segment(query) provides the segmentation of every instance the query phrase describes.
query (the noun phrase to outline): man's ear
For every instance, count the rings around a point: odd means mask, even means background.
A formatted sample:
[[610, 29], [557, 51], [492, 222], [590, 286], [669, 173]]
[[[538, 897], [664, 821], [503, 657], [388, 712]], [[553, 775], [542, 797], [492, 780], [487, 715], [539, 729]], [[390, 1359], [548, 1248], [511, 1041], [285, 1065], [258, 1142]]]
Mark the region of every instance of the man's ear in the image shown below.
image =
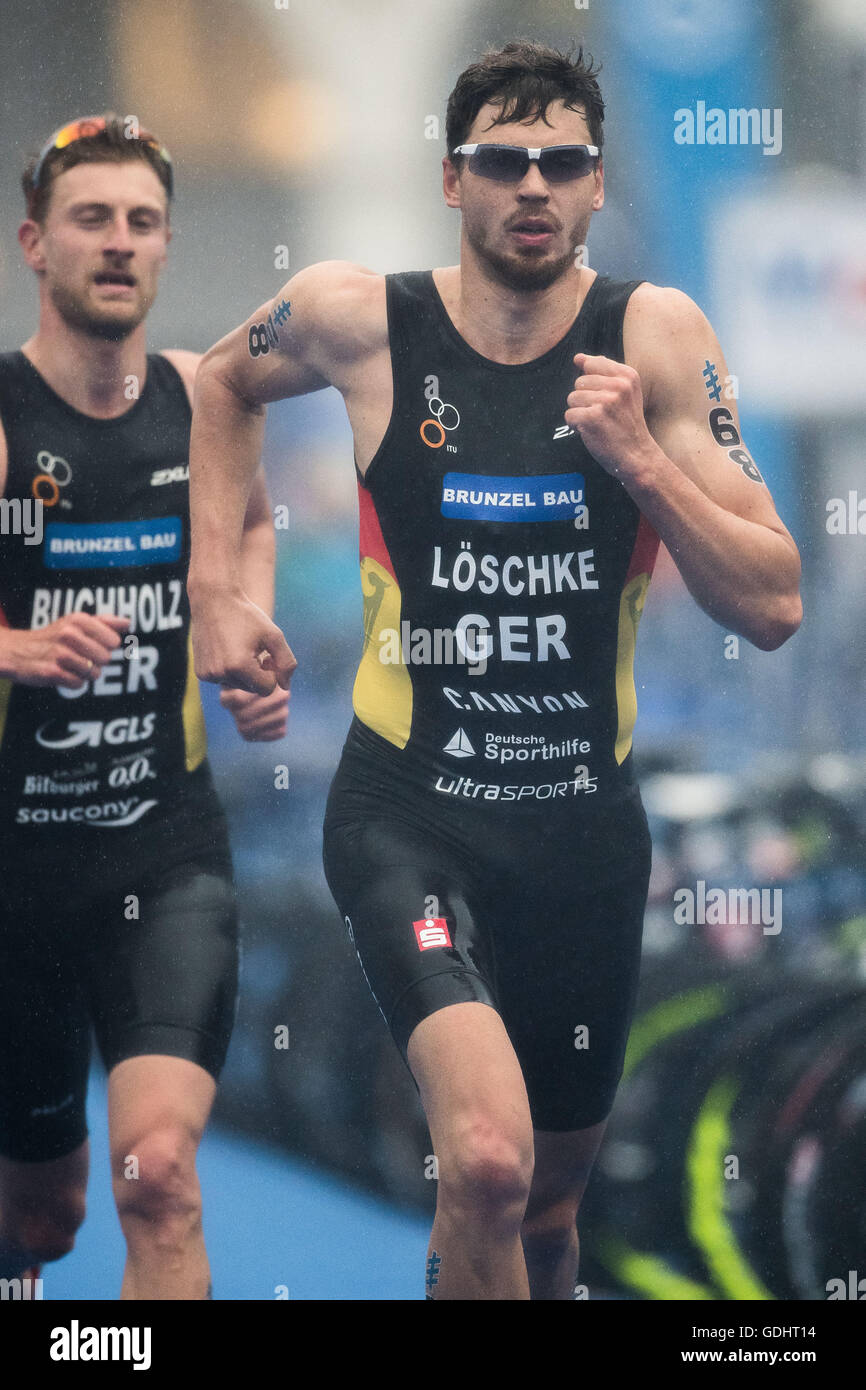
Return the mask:
[[443, 194], [447, 206], [454, 208], [461, 207], [460, 177], [457, 168], [449, 157], [445, 156], [442, 161], [443, 171]]
[[39, 224], [30, 218], [26, 218], [18, 229], [18, 239], [28, 265], [36, 272], [44, 270], [45, 260], [41, 245], [41, 236], [42, 230]]
[[593, 201], [593, 210], [597, 211], [601, 209], [604, 203], [604, 170], [602, 157], [599, 157], [598, 165], [594, 172], [594, 176], [596, 181], [596, 189]]

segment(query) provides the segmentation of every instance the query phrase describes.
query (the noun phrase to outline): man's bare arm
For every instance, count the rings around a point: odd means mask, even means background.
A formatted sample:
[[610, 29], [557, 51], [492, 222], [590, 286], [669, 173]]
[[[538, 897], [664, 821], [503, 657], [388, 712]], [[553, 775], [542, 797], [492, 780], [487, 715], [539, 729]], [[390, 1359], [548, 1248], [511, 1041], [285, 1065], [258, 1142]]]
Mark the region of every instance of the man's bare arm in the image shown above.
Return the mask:
[[273, 518], [263, 467], [259, 466], [254, 478], [245, 513], [241, 544], [241, 573], [244, 592], [269, 616], [274, 616], [274, 577], [276, 554]]
[[621, 482], [667, 546], [692, 596], [713, 619], [767, 651], [778, 647], [795, 632], [803, 616], [799, 593], [800, 561], [796, 545], [776, 513], [772, 498], [740, 437], [736, 400], [715, 399], [708, 394], [705, 363], [713, 363], [718, 380], [723, 383], [728, 371], [715, 334], [699, 308], [681, 292], [646, 285], [635, 291], [627, 311], [624, 335], [625, 354], [633, 367], [581, 354], [576, 360], [583, 371], [568, 399], [567, 422], [578, 428], [589, 451]]
[[[241, 545], [241, 572], [244, 591], [248, 598], [271, 618], [274, 611], [275, 535], [270, 501], [263, 468], [260, 466], [255, 476], [246, 510]], [[246, 741], [273, 741], [284, 737], [287, 730], [289, 693], [278, 684], [269, 695], [259, 695], [236, 689], [222, 689], [219, 702], [233, 716], [239, 733]]]
[[275, 677], [285, 689], [296, 663], [281, 633], [245, 591], [243, 569], [243, 521], [262, 448], [266, 403], [341, 384], [345, 370], [364, 353], [374, 315], [369, 311], [382, 279], [342, 261], [314, 265], [294, 276], [276, 297], [208, 352], [197, 375], [190, 457], [192, 548], [188, 586], [194, 621], [193, 636], [199, 677], [266, 695], [274, 688]]
[[[263, 467], [259, 466], [253, 482], [244, 518], [241, 548], [241, 571], [244, 590], [248, 597], [269, 616], [273, 616], [275, 548], [269, 497]], [[222, 689], [220, 702], [232, 715], [239, 733], [246, 741], [270, 741], [284, 737], [287, 728], [289, 692], [278, 686], [268, 695], [252, 694], [242, 690]], [[180, 373], [192, 408], [194, 400], [195, 382], [202, 355], [184, 349], [172, 349], [161, 352]]]
[[[272, 520], [264, 468], [260, 465], [255, 475], [244, 518], [241, 548], [241, 570], [244, 590], [253, 601], [272, 617], [273, 611], [275, 551]], [[191, 407], [194, 403], [195, 387], [198, 370], [203, 358], [203, 354], [181, 349], [162, 350], [161, 355], [171, 362], [181, 376]]]

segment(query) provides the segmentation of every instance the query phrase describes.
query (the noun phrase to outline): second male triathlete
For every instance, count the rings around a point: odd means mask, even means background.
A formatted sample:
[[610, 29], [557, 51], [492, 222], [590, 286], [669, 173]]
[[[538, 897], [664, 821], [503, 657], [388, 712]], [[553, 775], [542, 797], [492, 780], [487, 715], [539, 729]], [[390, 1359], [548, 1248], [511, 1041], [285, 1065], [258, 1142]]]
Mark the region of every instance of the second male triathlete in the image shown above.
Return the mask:
[[[9, 1278], [70, 1251], [84, 1212], [89, 1157], [85, 1105], [92, 1024], [107, 1069], [112, 1182], [128, 1253], [123, 1298], [203, 1299], [210, 1289], [195, 1159], [229, 1041], [237, 989], [237, 926], [226, 825], [208, 769], [203, 716], [190, 656], [185, 578], [189, 547], [187, 465], [192, 384], [198, 360], [191, 352], [146, 353], [145, 322], [166, 257], [173, 178], [170, 159], [160, 141], [112, 116], [75, 121], [54, 134], [23, 176], [28, 211], [19, 238], [40, 294], [39, 328], [20, 350], [0, 355], [0, 489], [7, 518], [29, 520], [29, 534], [7, 525], [0, 536], [0, 818], [4, 857], [0, 896], [0, 1276]], [[273, 535], [264, 483], [259, 475], [241, 528], [245, 583], [266, 608], [272, 597]], [[223, 695], [245, 738], [279, 737], [285, 728], [285, 693], [266, 700], [237, 690]]]

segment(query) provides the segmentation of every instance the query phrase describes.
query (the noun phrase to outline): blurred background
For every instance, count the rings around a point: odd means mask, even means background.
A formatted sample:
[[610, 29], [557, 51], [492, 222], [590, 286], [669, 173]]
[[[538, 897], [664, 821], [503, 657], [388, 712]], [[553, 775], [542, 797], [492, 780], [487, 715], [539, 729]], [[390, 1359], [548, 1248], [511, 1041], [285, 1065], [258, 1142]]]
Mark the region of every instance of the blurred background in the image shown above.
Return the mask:
[[[661, 1299], [827, 1298], [827, 1281], [866, 1267], [866, 1010], [866, 724], [863, 717], [866, 617], [866, 388], [866, 12], [858, 0], [532, 0], [41, 0], [3, 0], [0, 42], [0, 351], [18, 347], [35, 326], [36, 290], [17, 252], [22, 164], [67, 119], [111, 108], [159, 133], [176, 162], [175, 239], [150, 328], [150, 347], [208, 348], [307, 263], [337, 257], [384, 272], [454, 263], [460, 226], [441, 198], [445, 102], [459, 72], [485, 49], [522, 35], [565, 48], [581, 41], [604, 66], [606, 203], [591, 225], [587, 262], [600, 272], [676, 286], [698, 300], [720, 335], [745, 438], [803, 555], [805, 620], [796, 637], [773, 654], [734, 641], [696, 608], [664, 553], [651, 586], [637, 650], [637, 756], [655, 843], [643, 990], [617, 1106], [587, 1199], [581, 1237], [589, 1296]], [[290, 738], [282, 745], [242, 745], [211, 690], [204, 690], [214, 771], [230, 817], [246, 939], [241, 1009], [201, 1170], [217, 1298], [418, 1298], [434, 1193], [428, 1136], [412, 1085], [381, 1022], [324, 881], [320, 862], [323, 803], [351, 716], [351, 688], [363, 637], [351, 433], [334, 390], [270, 408], [265, 456], [273, 504], [288, 507], [289, 528], [278, 531], [277, 616], [298, 658]], [[47, 1273], [46, 1297], [116, 1297], [120, 1256], [106, 1178], [76, 1253]], [[675, 142], [675, 112], [699, 105], [774, 111], [782, 149]], [[702, 892], [760, 889], [781, 905], [781, 930], [732, 910], [684, 912], [681, 889], [700, 897]], [[96, 1077], [92, 1113], [96, 1136], [102, 1094]], [[275, 785], [278, 764], [289, 768], [288, 790]], [[274, 1047], [278, 1027], [288, 1028], [289, 1047]]]

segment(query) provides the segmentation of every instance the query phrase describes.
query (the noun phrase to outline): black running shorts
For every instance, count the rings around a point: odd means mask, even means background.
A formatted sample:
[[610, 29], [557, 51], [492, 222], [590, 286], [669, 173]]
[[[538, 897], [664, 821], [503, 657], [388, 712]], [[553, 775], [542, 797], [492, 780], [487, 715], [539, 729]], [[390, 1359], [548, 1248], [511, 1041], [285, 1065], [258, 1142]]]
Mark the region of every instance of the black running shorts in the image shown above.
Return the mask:
[[617, 805], [584, 811], [579, 824], [573, 807], [487, 816], [477, 804], [400, 791], [400, 783], [347, 748], [331, 788], [324, 827], [324, 864], [329, 886], [350, 932], [369, 986], [404, 1058], [411, 1032], [424, 1017], [455, 1002], [478, 1001], [494, 1007], [501, 1016], [522, 1068], [535, 1129], [566, 1132], [596, 1124], [609, 1114], [620, 1077], [637, 992], [642, 932], [651, 860], [651, 841], [639, 791], [635, 785]]
[[16, 1161], [43, 1161], [61, 1157], [77, 1148], [87, 1136], [85, 1105], [92, 1027], [107, 1070], [133, 1056], [159, 1054], [184, 1058], [201, 1066], [216, 1079], [224, 1062], [236, 1010], [238, 971], [238, 930], [230, 855], [222, 816], [209, 819], [172, 851], [166, 843], [157, 855], [123, 862], [93, 836], [79, 837], [78, 845], [92, 846], [92, 855], [46, 862], [38, 872], [30, 854], [0, 886], [0, 1154]]

